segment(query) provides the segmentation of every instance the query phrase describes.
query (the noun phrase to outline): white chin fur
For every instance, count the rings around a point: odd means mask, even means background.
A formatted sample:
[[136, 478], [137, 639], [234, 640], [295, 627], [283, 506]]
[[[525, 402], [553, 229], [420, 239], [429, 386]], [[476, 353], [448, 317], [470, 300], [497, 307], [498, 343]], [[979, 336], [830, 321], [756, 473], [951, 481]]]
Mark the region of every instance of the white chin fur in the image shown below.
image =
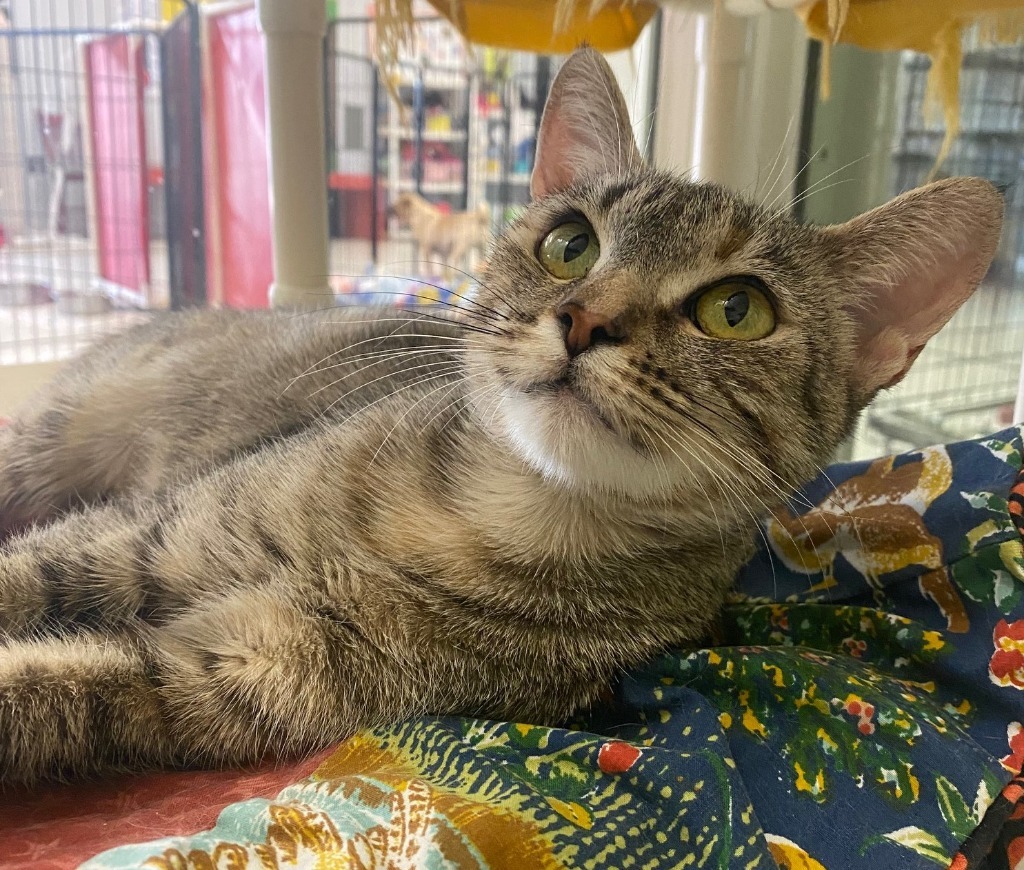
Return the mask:
[[500, 403], [496, 416], [517, 454], [545, 478], [576, 489], [611, 491], [639, 500], [668, 494], [673, 488], [669, 473], [663, 464], [644, 457], [598, 421], [585, 405], [568, 397], [506, 393]]

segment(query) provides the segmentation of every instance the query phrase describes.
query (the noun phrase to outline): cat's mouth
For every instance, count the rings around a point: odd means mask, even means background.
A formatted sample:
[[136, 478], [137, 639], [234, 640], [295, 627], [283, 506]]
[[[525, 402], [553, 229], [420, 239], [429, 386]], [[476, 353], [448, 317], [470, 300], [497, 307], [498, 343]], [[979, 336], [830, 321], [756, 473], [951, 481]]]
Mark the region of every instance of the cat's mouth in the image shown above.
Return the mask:
[[581, 388], [575, 371], [570, 367], [562, 374], [556, 378], [532, 383], [520, 388], [525, 395], [538, 395], [566, 402], [570, 402], [587, 413], [609, 431], [617, 434], [618, 430], [601, 409], [586, 394]]
[[562, 374], [552, 379], [534, 381], [520, 387], [521, 391], [528, 395], [533, 394], [547, 396], [556, 396], [563, 395], [585, 401], [579, 392], [573, 373], [568, 369]]
[[573, 377], [568, 373], [556, 378], [548, 381], [538, 382], [527, 387], [524, 392], [538, 392], [559, 394], [557, 393], [564, 393], [576, 394]]

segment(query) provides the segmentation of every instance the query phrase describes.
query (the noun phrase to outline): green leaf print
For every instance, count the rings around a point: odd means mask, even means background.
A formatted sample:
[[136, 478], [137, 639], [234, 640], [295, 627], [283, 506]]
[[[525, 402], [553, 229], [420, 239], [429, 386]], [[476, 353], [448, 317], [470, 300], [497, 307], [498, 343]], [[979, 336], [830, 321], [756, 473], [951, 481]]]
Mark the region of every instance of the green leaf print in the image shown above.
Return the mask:
[[977, 826], [973, 811], [967, 804], [960, 792], [950, 781], [940, 774], [936, 779], [937, 798], [940, 811], [952, 834], [960, 841], [964, 841]]
[[887, 833], [868, 842], [865, 847], [873, 845], [884, 840], [895, 843], [927, 859], [944, 868], [948, 868], [952, 860], [952, 856], [947, 853], [939, 840], [925, 830], [915, 826], [909, 826]]
[[[969, 807], [960, 790], [944, 776], [938, 774], [935, 779], [937, 804], [950, 836], [957, 842], [964, 842], [976, 828], [992, 800], [992, 796], [999, 793], [1001, 786], [990, 771], [986, 771], [980, 784], [973, 805]], [[933, 834], [919, 827], [909, 826], [892, 832], [867, 839], [861, 849], [862, 855], [871, 847], [887, 840], [898, 844], [947, 868], [952, 859], [938, 838]]]
[[1008, 508], [1006, 499], [990, 492], [962, 492], [961, 495], [969, 504], [972, 508], [979, 509], [986, 509], [998, 514], [1002, 515], [1007, 513]]
[[998, 458], [1002, 460], [1015, 469], [1020, 469], [1022, 464], [1022, 455], [1015, 442], [1008, 442], [997, 439], [990, 439], [980, 442], [980, 443]]
[[966, 535], [964, 547], [968, 554], [951, 564], [951, 574], [954, 581], [967, 597], [976, 602], [996, 607], [1004, 614], [1009, 614], [1024, 599], [1024, 548], [1017, 532], [1007, 520], [1009, 530], [1003, 529], [991, 520], [987, 520]]
[[920, 799], [920, 784], [913, 760], [913, 748], [926, 729], [955, 740], [953, 728], [960, 711], [941, 708], [933, 683], [898, 678], [848, 656], [814, 652], [806, 648], [774, 647], [770, 648], [720, 648], [695, 654], [679, 661], [679, 674], [673, 678], [711, 699], [720, 710], [719, 721], [731, 740], [741, 739], [768, 742], [785, 761], [779, 775], [788, 775], [795, 794], [821, 804], [830, 800], [835, 780], [846, 779], [862, 786], [870, 782], [879, 795], [896, 806], [910, 807]]

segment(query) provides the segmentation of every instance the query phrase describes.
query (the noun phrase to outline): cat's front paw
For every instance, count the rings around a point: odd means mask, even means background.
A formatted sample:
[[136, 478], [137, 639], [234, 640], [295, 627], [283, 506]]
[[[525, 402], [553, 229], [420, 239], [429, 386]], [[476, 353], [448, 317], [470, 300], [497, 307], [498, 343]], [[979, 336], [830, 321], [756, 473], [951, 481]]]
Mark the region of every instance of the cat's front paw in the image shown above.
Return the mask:
[[79, 779], [112, 770], [142, 769], [174, 761], [159, 698], [149, 678], [149, 667], [138, 645], [110, 637], [94, 638], [85, 636], [10, 643], [0, 653], [0, 787], [26, 785], [53, 779]]

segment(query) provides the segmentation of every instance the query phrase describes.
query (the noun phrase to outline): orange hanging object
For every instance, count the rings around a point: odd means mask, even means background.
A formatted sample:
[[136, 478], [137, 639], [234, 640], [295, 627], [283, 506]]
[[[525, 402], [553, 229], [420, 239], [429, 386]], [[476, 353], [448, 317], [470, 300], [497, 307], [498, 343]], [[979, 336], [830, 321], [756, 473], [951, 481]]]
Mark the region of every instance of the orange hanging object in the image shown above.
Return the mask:
[[809, 35], [821, 41], [827, 47], [822, 80], [823, 97], [828, 95], [828, 47], [835, 42], [848, 43], [867, 50], [884, 51], [910, 50], [930, 55], [932, 62], [928, 90], [928, 109], [932, 112], [941, 109], [947, 131], [937, 161], [938, 166], [946, 157], [959, 128], [959, 76], [962, 59], [961, 41], [968, 28], [977, 25], [982, 44], [1012, 44], [1024, 38], [1024, 0], [812, 0], [798, 10], [805, 23]]
[[977, 22], [985, 29], [992, 27], [998, 30], [1016, 15], [1024, 14], [1024, 0], [839, 0], [813, 0], [799, 9], [810, 34], [819, 40], [846, 42], [871, 50], [911, 50], [928, 54], [951, 30], [960, 33]]
[[[564, 15], [555, 0], [436, 0], [428, 1], [471, 42], [503, 49], [558, 54], [570, 52], [584, 41], [603, 53], [631, 47], [659, 6], [650, 0], [608, 4], [596, 9], [590, 0], [578, 0], [572, 6], [570, 15]], [[556, 21], [556, 10], [561, 20]]]

